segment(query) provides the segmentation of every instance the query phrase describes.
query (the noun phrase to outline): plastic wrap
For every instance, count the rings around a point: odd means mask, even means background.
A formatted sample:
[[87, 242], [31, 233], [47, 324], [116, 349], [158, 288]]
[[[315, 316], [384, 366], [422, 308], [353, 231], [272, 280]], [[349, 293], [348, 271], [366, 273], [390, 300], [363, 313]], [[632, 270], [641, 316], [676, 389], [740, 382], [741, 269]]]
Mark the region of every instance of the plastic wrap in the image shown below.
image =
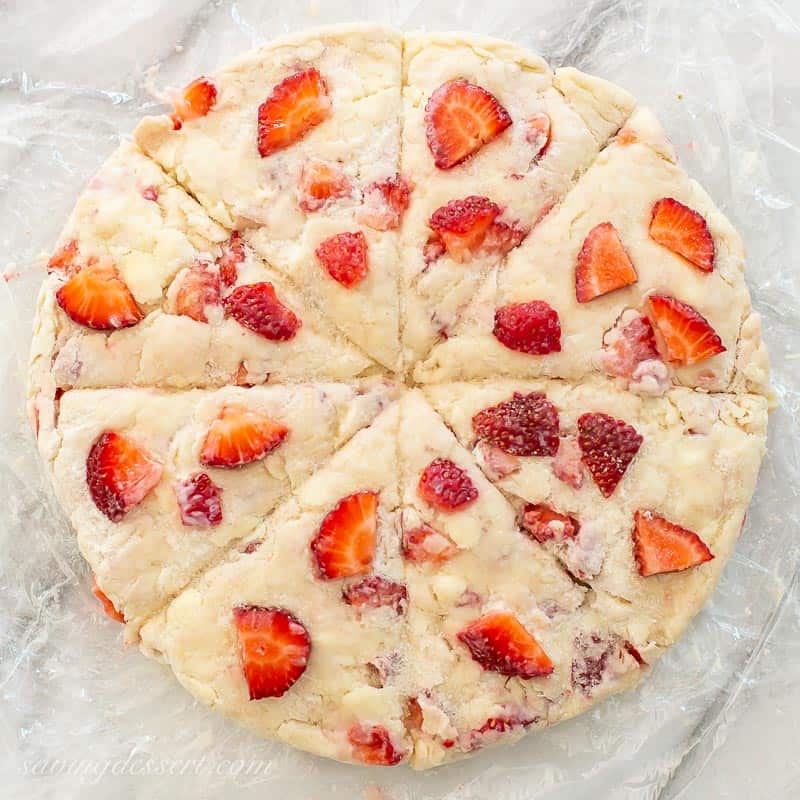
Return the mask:
[[[797, 582], [800, 467], [800, 273], [794, 265], [800, 242], [796, 187], [800, 184], [800, 85], [797, 80], [800, 25], [787, 7], [765, 0], [700, 2], [693, 0], [491, 2], [483, 3], [408, 0], [277, 3], [221, 0], [32, 0], [0, 5], [0, 223], [5, 281], [0, 281], [0, 319], [2, 386], [0, 421], [0, 793], [5, 798], [103, 798], [259, 797], [389, 800], [565, 798], [787, 798], [800, 796], [795, 714], [800, 711], [800, 593]], [[351, 19], [383, 21], [405, 29], [464, 29], [508, 38], [539, 52], [555, 66], [570, 64], [618, 82], [657, 111], [689, 173], [701, 182], [742, 233], [749, 252], [748, 278], [771, 352], [777, 405], [771, 420], [769, 452], [742, 538], [713, 599], [637, 692], [612, 698], [580, 718], [433, 773], [360, 769], [328, 762], [255, 738], [194, 702], [165, 668], [122, 646], [120, 628], [105, 618], [89, 592], [90, 577], [40, 468], [24, 410], [24, 379], [31, 324], [44, 258], [85, 181], [143, 115], [159, 108], [155, 89], [181, 84], [251, 47], [288, 31]]]

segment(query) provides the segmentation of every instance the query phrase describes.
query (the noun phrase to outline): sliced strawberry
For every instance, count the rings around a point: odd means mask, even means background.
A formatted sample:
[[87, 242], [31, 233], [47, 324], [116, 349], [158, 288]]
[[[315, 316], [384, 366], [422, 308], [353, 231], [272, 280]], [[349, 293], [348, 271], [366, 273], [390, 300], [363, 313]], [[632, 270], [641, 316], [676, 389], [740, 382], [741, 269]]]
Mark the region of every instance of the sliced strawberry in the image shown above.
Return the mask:
[[95, 263], [83, 268], [66, 283], [57, 290], [56, 297], [58, 304], [73, 321], [86, 327], [97, 330], [111, 330], [133, 326], [143, 319], [143, 314], [127, 286], [112, 266]]
[[179, 288], [175, 296], [175, 314], [187, 316], [199, 322], [208, 323], [206, 311], [208, 306], [220, 306], [220, 277], [218, 272], [212, 270], [207, 263], [198, 262], [189, 269], [182, 278]]
[[600, 360], [600, 365], [607, 374], [621, 377], [632, 378], [636, 369], [642, 362], [660, 359], [655, 336], [651, 323], [646, 316], [638, 315], [627, 321], [618, 323], [603, 350]]
[[207, 528], [219, 525], [222, 519], [221, 489], [211, 479], [206, 472], [198, 472], [183, 480], [176, 481], [174, 486], [182, 524], [189, 527]]
[[62, 272], [71, 277], [81, 268], [78, 262], [79, 247], [77, 241], [73, 239], [68, 241], [59, 247], [53, 254], [47, 264], [47, 272], [57, 271]]
[[349, 577], [369, 572], [375, 555], [377, 527], [378, 492], [365, 491], [352, 494], [341, 499], [337, 504], [324, 518], [316, 535], [310, 545], [320, 577], [326, 579]]
[[652, 511], [646, 510], [636, 510], [634, 517], [634, 527], [632, 533], [635, 556], [640, 574], [645, 577], [657, 574], [681, 571], [712, 560], [714, 557], [710, 550], [697, 534], [670, 521]]
[[382, 766], [393, 766], [401, 762], [405, 756], [404, 752], [395, 747], [388, 730], [382, 725], [367, 725], [358, 723], [348, 727], [347, 736], [351, 745], [354, 759], [364, 764]]
[[398, 173], [393, 176], [370, 184], [364, 189], [362, 205], [358, 212], [358, 221], [375, 230], [382, 231], [394, 229], [399, 227], [403, 215], [410, 203], [410, 196], [415, 184], [411, 181]]
[[353, 188], [350, 180], [338, 164], [311, 157], [302, 165], [298, 181], [298, 201], [301, 209], [308, 213], [320, 210], [330, 201], [352, 195]]
[[654, 294], [648, 297], [650, 313], [656, 328], [664, 343], [669, 361], [684, 365], [690, 365], [705, 360], [726, 350], [720, 338], [705, 318], [691, 306], [672, 297]]
[[200, 77], [185, 87], [180, 98], [174, 104], [175, 112], [171, 115], [174, 129], [178, 130], [182, 128], [184, 122], [206, 116], [214, 105], [217, 97], [217, 90], [215, 86], [208, 78]]
[[642, 666], [644, 662], [636, 649], [628, 642], [615, 634], [581, 634], [575, 640], [575, 650], [576, 654], [571, 666], [571, 684], [589, 698], [592, 694], [594, 688], [604, 683], [616, 680], [623, 675]]
[[458, 554], [459, 549], [453, 541], [446, 535], [427, 525], [423, 525], [404, 531], [402, 541], [402, 551], [405, 559], [417, 564], [441, 564]]
[[495, 611], [482, 616], [457, 634], [457, 638], [467, 647], [475, 661], [488, 671], [493, 671], [508, 676], [516, 676], [524, 679], [547, 676], [553, 672], [553, 664], [537, 641], [513, 614], [503, 611]]
[[472, 419], [472, 426], [477, 438], [486, 441], [507, 453], [519, 456], [552, 456], [556, 454], [559, 444], [559, 418], [557, 408], [541, 393], [535, 392], [524, 395], [515, 391], [512, 398], [478, 412]]
[[311, 642], [307, 629], [294, 615], [285, 609], [252, 605], [241, 605], [233, 609], [234, 622], [240, 647], [244, 673], [248, 685], [250, 701], [271, 697], [281, 697], [301, 677], [307, 666], [311, 650]]
[[431, 263], [437, 260], [444, 255], [446, 251], [444, 243], [440, 236], [436, 233], [432, 233], [423, 247], [423, 258], [426, 265]]
[[503, 256], [521, 244], [530, 231], [518, 221], [510, 223], [495, 221], [489, 228], [483, 242], [481, 249], [484, 253]]
[[669, 197], [658, 200], [653, 206], [649, 232], [650, 238], [661, 245], [681, 256], [695, 266], [704, 271], [709, 272], [713, 270], [715, 257], [715, 245], [704, 216], [674, 199]]
[[332, 278], [347, 288], [351, 288], [363, 280], [368, 273], [367, 242], [363, 233], [359, 231], [336, 234], [322, 241], [316, 249], [316, 256]]
[[390, 607], [399, 615], [405, 613], [408, 596], [406, 585], [375, 575], [371, 575], [344, 588], [343, 593], [343, 598], [346, 603], [359, 609], [370, 608]]
[[293, 338], [302, 324], [301, 320], [279, 300], [272, 284], [268, 282], [262, 282], [239, 286], [222, 301], [225, 311], [242, 326], [269, 340], [276, 341], [286, 341]]
[[326, 82], [317, 69], [309, 68], [290, 75], [275, 86], [269, 97], [258, 108], [258, 132], [257, 137], [258, 151], [262, 158], [270, 155], [293, 144], [301, 139], [313, 128], [321, 123], [331, 114], [331, 103]]
[[581, 488], [584, 478], [580, 447], [574, 437], [568, 436], [561, 439], [558, 450], [552, 464], [552, 469], [555, 477], [577, 490]]
[[507, 348], [532, 355], [541, 355], [561, 351], [561, 328], [558, 313], [544, 301], [535, 300], [525, 303], [513, 303], [496, 309], [494, 321], [493, 335]]
[[475, 501], [479, 494], [467, 472], [449, 459], [436, 458], [425, 469], [421, 475], [418, 484], [418, 492], [422, 499], [435, 508], [442, 511], [452, 511], [461, 510]]
[[159, 482], [163, 471], [162, 465], [124, 436], [112, 431], [105, 431], [93, 443], [86, 460], [86, 479], [89, 493], [98, 509], [113, 522], [119, 522], [132, 508], [141, 503]]
[[234, 286], [238, 278], [238, 265], [245, 260], [245, 250], [240, 231], [233, 231], [228, 242], [223, 248], [221, 255], [217, 258], [216, 263], [219, 269], [219, 276], [221, 281], [224, 286]]
[[261, 413], [234, 406], [223, 406], [219, 416], [211, 424], [202, 445], [199, 460], [205, 466], [224, 468], [234, 468], [262, 459], [276, 449], [287, 437], [289, 430], [285, 425]]
[[469, 196], [463, 199], [454, 200], [439, 208], [430, 217], [429, 226], [441, 240], [446, 252], [458, 263], [468, 262], [481, 248], [492, 224], [501, 212], [501, 208], [486, 197], [476, 196]]
[[536, 722], [536, 718], [525, 709], [509, 710], [509, 711], [499, 716], [489, 718], [480, 727], [470, 730], [463, 738], [462, 745], [467, 752], [480, 748], [488, 741], [496, 739], [507, 733], [526, 728]]
[[531, 145], [533, 163], [540, 158], [545, 152], [550, 142], [551, 134], [551, 120], [548, 114], [544, 112], [537, 112], [528, 118], [525, 122], [525, 141]]
[[552, 540], [562, 541], [566, 539], [573, 539], [578, 533], [580, 526], [577, 520], [573, 517], [558, 513], [549, 506], [542, 504], [527, 504], [524, 509], [521, 520], [521, 525], [524, 532], [532, 538], [541, 543]]
[[157, 202], [159, 195], [159, 190], [158, 186], [154, 185], [149, 185], [142, 188], [141, 193], [143, 198], [149, 201], [153, 202]]
[[425, 128], [427, 141], [437, 167], [441, 169], [450, 169], [473, 155], [512, 124], [511, 117], [495, 96], [481, 87], [462, 80], [454, 80], [442, 84], [429, 98], [425, 111]]
[[578, 418], [578, 441], [582, 454], [582, 460], [588, 469], [595, 483], [603, 496], [608, 497], [613, 493], [644, 440], [635, 429], [623, 421], [603, 413], [587, 413]]
[[102, 591], [97, 583], [96, 579], [93, 575], [92, 593], [101, 603], [105, 614], [114, 620], [121, 623], [125, 623], [125, 617], [115, 607], [113, 603], [107, 595]]
[[583, 303], [636, 282], [638, 278], [637, 274], [614, 226], [609, 222], [603, 222], [590, 230], [585, 239], [578, 255], [575, 274], [576, 297], [579, 303]]
[[482, 467], [484, 472], [490, 480], [495, 481], [503, 478], [518, 471], [522, 465], [520, 459], [516, 456], [508, 453], [486, 441], [480, 441], [478, 444], [478, 449], [482, 458]]

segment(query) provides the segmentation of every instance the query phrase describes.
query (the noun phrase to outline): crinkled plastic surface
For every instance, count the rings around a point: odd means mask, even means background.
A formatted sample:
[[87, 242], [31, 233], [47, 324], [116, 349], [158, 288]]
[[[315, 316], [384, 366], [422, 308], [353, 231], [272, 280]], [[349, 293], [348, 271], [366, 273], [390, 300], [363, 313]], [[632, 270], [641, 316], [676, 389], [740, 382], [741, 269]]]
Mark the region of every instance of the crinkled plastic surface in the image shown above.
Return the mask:
[[[697, 0], [562, 0], [467, 2], [406, 0], [266, 3], [262, 0], [31, 0], [0, 4], [0, 233], [7, 280], [0, 283], [2, 397], [0, 403], [0, 795], [5, 798], [246, 798], [403, 800], [561, 798], [800, 798], [800, 727], [800, 591], [797, 580], [800, 467], [800, 282], [800, 213], [796, 205], [800, 180], [800, 8], [796, 2]], [[142, 115], [160, 109], [152, 90], [182, 83], [281, 33], [351, 19], [384, 21], [405, 29], [465, 29], [511, 39], [539, 52], [555, 65], [572, 65], [617, 81], [657, 111], [690, 174], [702, 183], [742, 233], [749, 251], [748, 277], [772, 356], [777, 406], [771, 418], [770, 449], [741, 541], [711, 602], [638, 691], [610, 699], [585, 716], [430, 774], [360, 769], [327, 762], [251, 736], [194, 702], [165, 669], [123, 646], [118, 626], [103, 616], [91, 595], [88, 570], [42, 473], [23, 409], [25, 364], [42, 264], [83, 184]]]

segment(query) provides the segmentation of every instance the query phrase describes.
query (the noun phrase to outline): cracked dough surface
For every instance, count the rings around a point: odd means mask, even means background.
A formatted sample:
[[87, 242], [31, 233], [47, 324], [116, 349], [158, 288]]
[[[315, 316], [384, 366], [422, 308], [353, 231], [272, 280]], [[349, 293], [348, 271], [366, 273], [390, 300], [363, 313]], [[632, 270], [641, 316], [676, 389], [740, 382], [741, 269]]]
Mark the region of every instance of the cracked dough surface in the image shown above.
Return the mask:
[[[744, 252], [740, 237], [701, 187], [685, 174], [655, 116], [622, 89], [569, 67], [552, 71], [542, 59], [508, 42], [464, 34], [407, 34], [371, 25], [347, 25], [295, 35], [265, 46], [209, 76], [218, 92], [211, 111], [176, 128], [168, 115], [146, 118], [86, 186], [54, 250], [74, 248], [81, 264], [113, 265], [142, 312], [141, 322], [118, 330], [94, 330], [71, 319], [56, 295], [69, 276], [52, 268], [41, 285], [29, 372], [29, 406], [43, 460], [99, 586], [125, 620], [125, 638], [167, 665], [192, 695], [257, 733], [322, 756], [358, 763], [364, 760], [348, 731], [381, 730], [395, 762], [426, 769], [576, 715], [606, 696], [637, 684], [708, 599], [739, 536], [765, 448], [769, 395], [767, 356], [744, 279]], [[556, 408], [562, 441], [574, 439], [579, 416], [599, 412], [624, 421], [642, 435], [642, 444], [612, 495], [604, 498], [584, 467], [577, 486], [559, 478], [554, 456], [501, 457], [474, 434], [473, 416], [517, 395], [543, 394]], [[653, 290], [676, 295], [704, 314], [727, 350], [692, 367], [670, 365], [655, 397], [601, 372], [597, 356], [619, 319], [640, 310]], [[348, 581], [319, 579], [308, 545], [339, 499], [364, 490], [378, 493], [377, 542], [371, 573], [406, 587], [404, 607], [359, 608], [342, 600]], [[246, 467], [206, 469], [221, 492], [222, 522], [213, 528], [186, 527], [179, 512], [174, 483], [201, 469], [200, 450], [212, 422], [228, 407], [266, 415], [290, 429], [282, 446]], [[306, 670], [283, 696], [250, 700], [232, 610], [239, 605], [287, 608], [307, 628], [312, 648]], [[454, 169], [437, 169], [426, 141], [425, 106], [433, 90], [453, 79], [466, 79], [494, 93], [513, 119], [511, 128]], [[245, 328], [216, 304], [202, 321], [182, 313], [178, 296], [198, 265], [216, 276], [241, 235], [234, 283], [225, 290], [267, 282], [302, 324], [291, 339], [277, 342]], [[501, 220], [530, 231], [506, 256], [480, 252], [468, 263], [424, 257], [431, 213], [451, 201], [478, 194], [502, 206]], [[255, 145], [257, 108], [284, 77], [312, 65], [324, 75], [333, 102], [330, 116], [292, 146], [261, 159]], [[100, 513], [87, 486], [87, 455], [99, 436], [110, 431], [126, 436], [162, 466], [159, 483], [117, 522]], [[513, 614], [552, 660], [552, 673], [527, 679], [482, 668], [457, 635], [476, 619], [497, 612]], [[630, 535], [640, 509], [650, 509], [701, 536], [715, 558], [685, 571], [641, 577]], [[575, 299], [573, 265], [590, 228], [612, 221], [638, 271], [637, 283], [580, 305]], [[703, 214], [717, 250], [713, 273], [703, 273], [647, 236], [651, 207], [661, 197], [672, 197]], [[491, 334], [496, 308], [543, 299], [559, 312], [562, 352], [537, 357], [509, 350]], [[370, 270], [364, 282], [346, 289], [321, 269], [313, 251], [326, 236], [357, 229], [367, 237]], [[363, 188], [399, 173], [414, 186], [398, 228], [380, 232], [361, 223]], [[438, 458], [457, 465], [477, 492], [474, 502], [455, 510], [436, 509], [419, 492], [420, 475]], [[310, 157], [338, 164], [353, 188], [350, 194], [309, 212], [300, 203], [297, 180]], [[522, 531], [522, 517], [529, 505], [549, 507], [581, 523], [575, 538], [538, 540]], [[406, 535], [431, 528], [449, 548], [447, 559], [417, 562], [407, 554]], [[525, 120], [543, 112], [550, 119], [551, 141], [535, 159], [525, 139]]]

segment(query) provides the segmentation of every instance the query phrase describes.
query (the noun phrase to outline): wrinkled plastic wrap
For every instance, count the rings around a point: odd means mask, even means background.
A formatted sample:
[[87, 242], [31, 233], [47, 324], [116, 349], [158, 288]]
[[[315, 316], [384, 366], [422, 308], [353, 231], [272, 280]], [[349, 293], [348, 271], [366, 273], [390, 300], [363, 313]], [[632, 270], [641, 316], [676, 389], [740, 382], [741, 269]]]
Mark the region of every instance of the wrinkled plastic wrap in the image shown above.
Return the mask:
[[[0, 427], [0, 796], [9, 800], [137, 798], [310, 798], [383, 800], [569, 798], [800, 798], [797, 715], [800, 710], [800, 594], [797, 583], [800, 470], [800, 214], [796, 205], [800, 180], [800, 5], [762, 0], [523, 1], [351, 0], [276, 3], [263, 0], [30, 0], [0, 4], [0, 270], [0, 325], [2, 384]], [[104, 617], [89, 591], [90, 577], [40, 468], [24, 411], [24, 377], [36, 292], [43, 275], [43, 253], [50, 249], [84, 182], [144, 114], [160, 110], [153, 87], [177, 86], [250, 48], [287, 31], [349, 20], [377, 20], [407, 29], [464, 29], [508, 38], [539, 52], [555, 66], [569, 64], [616, 81], [656, 109], [689, 173], [701, 182], [739, 229], [749, 250], [748, 278], [772, 356], [777, 406], [771, 418], [769, 452], [741, 541], [712, 600], [638, 691], [612, 698], [581, 718], [428, 774], [341, 766], [257, 739], [194, 702], [165, 668], [122, 646], [119, 626]]]

